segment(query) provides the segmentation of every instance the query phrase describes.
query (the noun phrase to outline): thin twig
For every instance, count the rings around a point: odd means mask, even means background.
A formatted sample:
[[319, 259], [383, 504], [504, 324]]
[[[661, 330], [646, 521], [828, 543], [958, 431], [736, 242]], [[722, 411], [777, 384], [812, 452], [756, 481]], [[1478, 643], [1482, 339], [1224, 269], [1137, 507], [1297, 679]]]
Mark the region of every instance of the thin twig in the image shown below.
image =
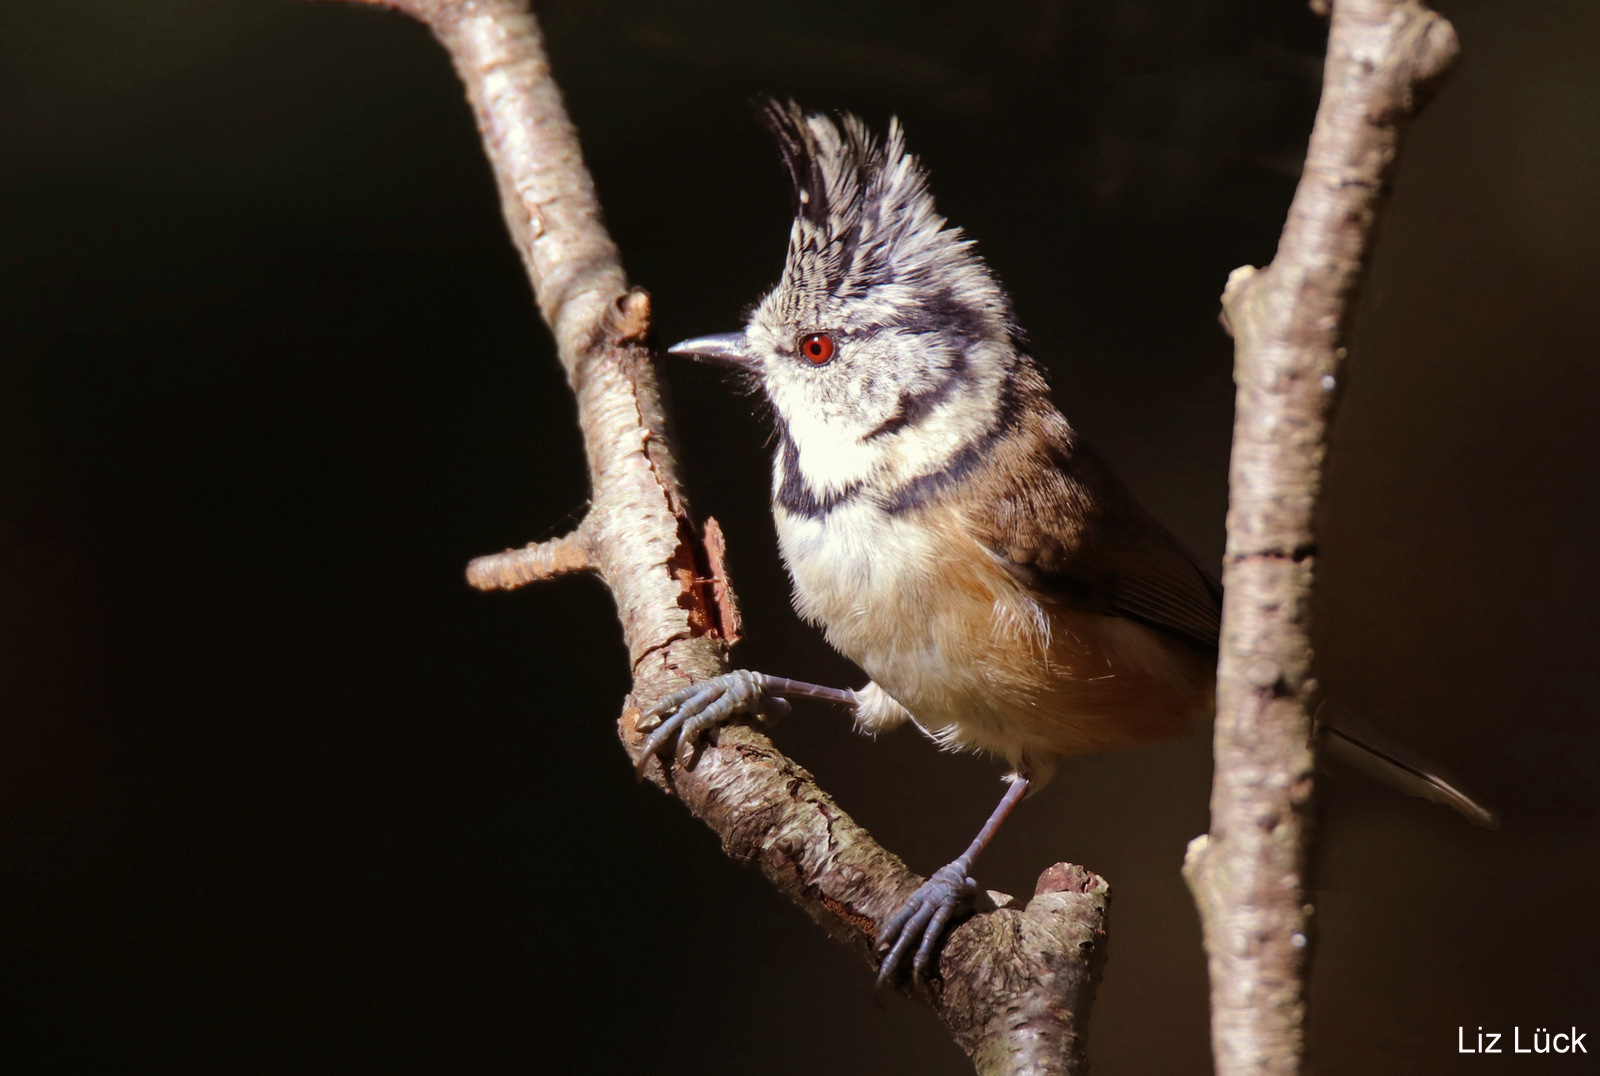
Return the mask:
[[566, 535], [540, 543], [532, 543], [521, 549], [509, 549], [501, 553], [477, 557], [468, 564], [466, 575], [469, 584], [480, 590], [514, 589], [533, 582], [549, 580], [564, 575], [592, 570], [594, 566], [589, 553], [587, 537], [581, 527]]
[[1191, 843], [1184, 870], [1200, 911], [1210, 969], [1213, 1045], [1217, 1073], [1225, 1075], [1299, 1073], [1304, 1059], [1305, 979], [1309, 964], [1310, 908], [1303, 885], [1312, 793], [1310, 601], [1316, 549], [1313, 520], [1357, 292], [1369, 265], [1403, 130], [1448, 70], [1458, 49], [1451, 25], [1414, 0], [1337, 0], [1333, 7], [1323, 91], [1301, 180], [1273, 262], [1260, 272], [1246, 266], [1231, 274], [1223, 299], [1226, 323], [1236, 340], [1237, 403], [1232, 462], [1210, 834]]
[[[534, 575], [580, 564], [597, 572], [613, 593], [635, 680], [619, 725], [630, 756], [644, 740], [633, 727], [643, 703], [726, 670], [726, 648], [738, 637], [737, 606], [722, 567], [721, 532], [708, 520], [703, 540], [687, 510], [668, 441], [648, 343], [650, 314], [647, 295], [628, 287], [617, 250], [605, 231], [591, 179], [549, 68], [537, 22], [519, 0], [381, 0], [425, 22], [448, 51], [469, 95], [499, 187], [503, 212], [576, 396], [590, 473], [591, 507], [575, 538], [476, 562], [494, 584], [532, 564]], [[730, 858], [752, 864], [835, 937], [872, 962], [876, 928], [923, 882], [852, 820], [806, 774], [754, 728], [725, 728], [688, 769], [657, 761], [645, 772], [718, 833]], [[1083, 1066], [1082, 1044], [1104, 930], [1108, 886], [1083, 869], [1059, 865], [1047, 872], [1033, 901], [974, 917], [950, 932], [938, 969], [944, 985], [927, 999], [942, 1023], [984, 1073], [1070, 1073]]]

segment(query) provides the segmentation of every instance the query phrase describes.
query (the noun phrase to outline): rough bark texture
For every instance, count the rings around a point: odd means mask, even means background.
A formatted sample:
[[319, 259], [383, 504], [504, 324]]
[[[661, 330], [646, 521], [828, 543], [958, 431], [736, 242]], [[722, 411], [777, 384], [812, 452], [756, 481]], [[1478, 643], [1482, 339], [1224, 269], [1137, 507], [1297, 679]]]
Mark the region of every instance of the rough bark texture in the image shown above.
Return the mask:
[[[649, 297], [629, 288], [617, 250], [604, 229], [591, 178], [549, 68], [536, 20], [518, 0], [378, 0], [425, 22], [448, 51], [469, 95], [496, 176], [504, 214], [575, 394], [590, 473], [592, 507], [572, 536], [474, 561], [468, 578], [483, 589], [510, 587], [572, 571], [593, 570], [613, 593], [635, 679], [619, 727], [630, 757], [644, 740], [633, 727], [641, 707], [684, 684], [725, 672], [727, 646], [738, 637], [737, 605], [722, 569], [722, 540], [713, 520], [700, 535], [686, 508], [667, 440], [649, 345]], [[755, 729], [733, 726], [702, 747], [692, 768], [654, 763], [645, 772], [717, 832], [729, 857], [754, 866], [833, 935], [872, 962], [877, 925], [923, 882], [837, 807], [808, 774]], [[973, 917], [950, 932], [938, 970], [943, 983], [927, 1000], [982, 1073], [1063, 1073], [1081, 1071], [1083, 1035], [1099, 965], [1108, 893], [1105, 881], [1077, 867], [1058, 865], [1047, 872], [1033, 901]]]
[[1191, 843], [1184, 870], [1200, 911], [1210, 971], [1213, 1049], [1218, 1074], [1298, 1073], [1304, 1060], [1305, 978], [1308, 966], [1311, 909], [1303, 885], [1312, 786], [1310, 604], [1316, 552], [1313, 513], [1322, 485], [1328, 437], [1356, 296], [1371, 257], [1403, 130], [1452, 64], [1458, 46], [1450, 24], [1413, 0], [1337, 0], [1333, 8], [1323, 90], [1305, 165], [1274, 260], [1263, 271], [1245, 267], [1232, 273], [1223, 297], [1225, 320], [1236, 340], [1236, 419], [1233, 445], [1210, 834]]

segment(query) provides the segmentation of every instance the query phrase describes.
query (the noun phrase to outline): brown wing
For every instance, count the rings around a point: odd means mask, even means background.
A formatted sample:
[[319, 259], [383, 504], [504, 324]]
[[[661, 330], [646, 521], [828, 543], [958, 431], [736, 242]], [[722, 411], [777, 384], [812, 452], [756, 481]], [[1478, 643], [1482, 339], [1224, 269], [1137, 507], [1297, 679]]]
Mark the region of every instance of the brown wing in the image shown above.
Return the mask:
[[1178, 635], [1207, 650], [1216, 648], [1220, 626], [1222, 587], [1174, 537], [1143, 510], [1098, 457], [1070, 433], [1038, 449], [1048, 460], [1010, 471], [1031, 476], [1024, 482], [1008, 484], [994, 507], [987, 543], [1013, 575], [1044, 600], [1070, 603], [1110, 615], [1126, 616]]
[[[1032, 456], [1026, 460], [997, 453], [991, 475], [1027, 475], [1026, 480], [996, 481], [998, 496], [986, 511], [985, 541], [1007, 569], [1041, 599], [1136, 619], [1190, 641], [1203, 649], [1216, 650], [1220, 626], [1222, 587], [1168, 531], [1142, 510], [1101, 461], [1063, 425], [1036, 437], [1027, 449], [1010, 446], [1010, 452]], [[1329, 753], [1406, 792], [1446, 804], [1481, 826], [1496, 827], [1497, 816], [1461, 789], [1461, 784], [1409, 747], [1385, 725], [1325, 701], [1316, 714]]]

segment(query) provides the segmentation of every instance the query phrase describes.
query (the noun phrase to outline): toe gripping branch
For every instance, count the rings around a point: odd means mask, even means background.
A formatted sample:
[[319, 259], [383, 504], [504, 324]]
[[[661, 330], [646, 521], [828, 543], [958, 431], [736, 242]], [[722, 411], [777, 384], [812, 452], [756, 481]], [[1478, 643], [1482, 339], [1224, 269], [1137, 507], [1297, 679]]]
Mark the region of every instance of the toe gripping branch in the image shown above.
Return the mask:
[[973, 863], [1029, 788], [1029, 781], [1018, 776], [1012, 783], [976, 837], [963, 854], [934, 873], [880, 928], [875, 948], [882, 956], [877, 982], [879, 988], [899, 980], [904, 975], [906, 959], [910, 955], [913, 984], [920, 987], [926, 984], [928, 967], [946, 928], [955, 916], [971, 910], [977, 890], [976, 882], [970, 875]]
[[857, 702], [856, 691], [821, 686], [747, 670], [738, 670], [690, 685], [659, 700], [635, 721], [636, 731], [649, 734], [640, 751], [635, 770], [642, 777], [646, 765], [676, 739], [676, 759], [681, 766], [688, 767], [693, 761], [696, 746], [703, 733], [744, 715], [774, 723], [790, 711], [790, 698], [812, 698], [853, 708]]
[[916, 948], [911, 960], [913, 983], [921, 987], [926, 981], [927, 967], [946, 928], [956, 915], [972, 910], [977, 889], [975, 880], [968, 873], [971, 869], [971, 858], [963, 855], [935, 872], [880, 928], [876, 948], [882, 957], [876, 983], [878, 989], [903, 978], [907, 956]]
[[[676, 759], [680, 766], [690, 767], [701, 735], [743, 715], [771, 722], [790, 712], [790, 698], [809, 698], [854, 708], [859, 701], [857, 691], [825, 687], [747, 670], [738, 670], [693, 684], [666, 696], [644, 711], [635, 722], [636, 731], [647, 734], [635, 767], [640, 777], [651, 760], [676, 741]], [[877, 982], [880, 987], [903, 978], [908, 958], [914, 984], [922, 986], [942, 936], [954, 918], [971, 910], [978, 887], [970, 874], [973, 863], [1029, 788], [1028, 780], [1016, 777], [981, 830], [963, 854], [932, 874], [879, 929], [875, 947], [882, 957]]]

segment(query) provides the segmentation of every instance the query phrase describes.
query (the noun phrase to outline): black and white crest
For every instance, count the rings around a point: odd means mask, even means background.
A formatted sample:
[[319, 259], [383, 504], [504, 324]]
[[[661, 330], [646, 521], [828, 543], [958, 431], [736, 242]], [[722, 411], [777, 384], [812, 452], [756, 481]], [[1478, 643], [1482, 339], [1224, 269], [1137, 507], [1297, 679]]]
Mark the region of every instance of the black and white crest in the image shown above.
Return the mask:
[[915, 332], [920, 321], [928, 328], [970, 337], [1011, 331], [1008, 299], [959, 228], [949, 226], [935, 208], [922, 164], [906, 151], [904, 133], [897, 119], [890, 120], [886, 139], [880, 143], [857, 116], [844, 113], [837, 121], [821, 114], [806, 115], [796, 103], [767, 100], [761, 107], [762, 119], [777, 140], [794, 185], [797, 204], [780, 293], [786, 320], [803, 324], [837, 301], [861, 301], [880, 308], [884, 321]]

